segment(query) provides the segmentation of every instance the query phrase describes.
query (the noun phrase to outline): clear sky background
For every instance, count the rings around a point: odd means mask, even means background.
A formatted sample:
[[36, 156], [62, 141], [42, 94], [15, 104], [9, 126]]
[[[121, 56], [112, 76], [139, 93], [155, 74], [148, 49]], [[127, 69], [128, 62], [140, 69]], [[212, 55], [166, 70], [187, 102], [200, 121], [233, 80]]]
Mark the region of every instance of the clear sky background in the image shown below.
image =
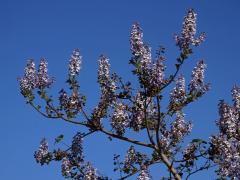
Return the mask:
[[[206, 31], [207, 37], [206, 42], [196, 49], [194, 55], [187, 61], [182, 72], [189, 82], [192, 69], [198, 60], [203, 58], [208, 66], [206, 77], [206, 81], [211, 83], [211, 91], [199, 101], [192, 104], [186, 109], [187, 119], [192, 120], [194, 124], [192, 137], [200, 137], [206, 139], [212, 134], [217, 132], [214, 121], [218, 118], [217, 105], [220, 98], [231, 102], [230, 91], [234, 84], [240, 85], [239, 73], [240, 61], [240, 49], [239, 45], [240, 39], [240, 0], [213, 0], [209, 1], [199, 0], [173, 0], [169, 1], [157, 0], [146, 1], [140, 0], [57, 0], [43, 0], [39, 1], [33, 0], [0, 0], [0, 60], [1, 64], [0, 77], [1, 82], [0, 135], [1, 139], [0, 150], [0, 180], [61, 180], [60, 162], [47, 166], [41, 167], [34, 162], [33, 153], [38, 148], [40, 139], [45, 136], [51, 143], [58, 134], [66, 134], [66, 142], [70, 142], [70, 138], [82, 128], [56, 120], [48, 120], [44, 118], [24, 103], [24, 98], [20, 95], [17, 77], [22, 76], [27, 59], [32, 58], [38, 63], [41, 57], [45, 57], [49, 64], [49, 73], [57, 79], [51, 91], [56, 94], [64, 85], [69, 57], [74, 48], [80, 48], [83, 58], [83, 68], [80, 75], [81, 90], [87, 96], [89, 109], [93, 108], [97, 102], [99, 89], [96, 81], [98, 65], [97, 61], [100, 54], [104, 53], [110, 58], [111, 68], [128, 80], [131, 74], [128, 62], [131, 56], [129, 42], [129, 36], [132, 23], [138, 21], [142, 26], [144, 33], [144, 40], [150, 44], [154, 52], [159, 45], [164, 45], [166, 49], [168, 73], [172, 69], [178, 52], [172, 35], [181, 31], [183, 17], [190, 6], [195, 9], [198, 14], [198, 32]], [[90, 160], [101, 173], [116, 179], [118, 174], [113, 174], [112, 154], [121, 151], [126, 151], [128, 146], [118, 141], [109, 142], [106, 137], [97, 134], [92, 137], [87, 138], [85, 143], [86, 159]], [[193, 176], [192, 179], [214, 179], [213, 171], [209, 171]], [[154, 167], [153, 176], [157, 177], [163, 170], [158, 167]]]

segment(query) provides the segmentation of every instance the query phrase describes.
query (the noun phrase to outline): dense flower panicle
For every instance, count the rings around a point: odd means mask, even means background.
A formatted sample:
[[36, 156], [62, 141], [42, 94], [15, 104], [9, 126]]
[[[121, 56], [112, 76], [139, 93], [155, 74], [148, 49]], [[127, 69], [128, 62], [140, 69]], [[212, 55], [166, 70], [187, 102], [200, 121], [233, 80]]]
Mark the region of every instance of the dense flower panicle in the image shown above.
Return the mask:
[[44, 59], [43, 58], [40, 62], [37, 76], [38, 77], [37, 84], [37, 85], [39, 89], [44, 89], [42, 88], [48, 87], [53, 83], [53, 79], [48, 77], [47, 61]]
[[110, 77], [109, 74], [110, 74], [109, 71], [110, 66], [109, 61], [109, 59], [105, 56], [101, 55], [103, 56], [100, 56], [99, 62], [98, 77], [98, 81], [100, 84], [104, 84], [108, 83]]
[[211, 139], [211, 140], [213, 147], [214, 156], [214, 160], [219, 166], [219, 171], [220, 175], [225, 176], [223, 177], [228, 177], [232, 179], [240, 179], [240, 145], [239, 140], [234, 138], [229, 139], [228, 140], [224, 134], [221, 133], [217, 136], [213, 136]]
[[48, 149], [48, 144], [45, 138], [41, 140], [39, 148], [36, 152], [35, 150], [34, 157], [36, 160], [36, 162], [41, 164], [42, 165], [46, 163], [49, 163], [51, 159], [51, 157], [50, 153]]
[[135, 56], [132, 58], [136, 60], [138, 65], [140, 69], [147, 69], [151, 62], [151, 48], [143, 42], [143, 34], [142, 30], [139, 25], [140, 24], [137, 23], [133, 24], [130, 37], [130, 44], [133, 56]]
[[195, 38], [196, 32], [196, 18], [197, 14], [195, 13], [193, 9], [189, 9], [187, 14], [184, 19], [183, 24], [183, 26], [181, 36], [175, 36], [176, 44], [181, 49], [189, 48], [190, 45], [198, 46], [199, 45], [205, 40], [205, 34], [203, 33], [197, 38]]
[[92, 166], [90, 163], [87, 163], [84, 175], [84, 180], [97, 180], [98, 178], [96, 173], [96, 169], [93, 167]]
[[221, 132], [222, 132], [228, 136], [226, 137], [231, 137], [235, 136], [238, 130], [237, 124], [237, 120], [236, 115], [235, 115], [232, 107], [227, 104], [223, 101], [220, 101], [219, 106], [219, 112], [220, 118], [218, 124]]
[[74, 161], [79, 164], [79, 163], [83, 162], [83, 149], [82, 145], [83, 139], [83, 134], [79, 132], [73, 137], [71, 148], [71, 155]]
[[147, 86], [150, 92], [151, 91], [155, 91], [159, 90], [162, 85], [164, 81], [164, 77], [165, 65], [163, 63], [163, 59], [159, 59], [155, 62], [157, 63], [152, 63], [152, 66], [146, 69], [145, 72], [145, 77]]
[[70, 161], [67, 157], [64, 157], [62, 160], [62, 165], [61, 166], [62, 172], [62, 176], [64, 176], [66, 178], [70, 178], [71, 177], [72, 165]]
[[33, 60], [29, 60], [26, 66], [24, 72], [25, 70], [24, 76], [19, 80], [20, 82], [20, 89], [23, 94], [26, 92], [33, 90], [35, 87], [36, 89], [37, 83], [37, 76], [36, 71], [35, 64]]
[[133, 129], [137, 131], [140, 130], [144, 122], [144, 100], [141, 94], [142, 93], [137, 93], [137, 94], [134, 99], [134, 104], [132, 108], [132, 116], [131, 120], [130, 125]]
[[128, 150], [124, 160], [124, 168], [128, 168], [126, 169], [130, 168], [132, 164], [136, 162], [137, 158], [136, 153], [134, 146], [130, 146], [130, 148]]
[[147, 46], [149, 45], [144, 45], [142, 52], [142, 56], [140, 58], [139, 64], [141, 69], [146, 70], [150, 65], [152, 60], [151, 55], [151, 47]]
[[36, 71], [35, 64], [33, 60], [29, 60], [25, 68], [25, 72], [23, 77], [19, 79], [20, 84], [20, 88], [21, 92], [24, 96], [29, 92], [30, 92], [36, 88], [43, 89], [50, 86], [53, 82], [53, 78], [49, 78], [48, 73], [47, 75], [48, 70], [47, 68], [47, 64], [46, 60], [42, 59], [40, 62], [38, 72]]
[[186, 96], [186, 94], [185, 79], [183, 75], [180, 75], [176, 81], [176, 87], [174, 88], [170, 94], [170, 105], [174, 104], [179, 103], [185, 100]]
[[219, 128], [219, 134], [211, 137], [212, 148], [211, 153], [213, 157], [213, 159], [219, 166], [219, 174], [225, 177], [229, 177], [231, 179], [240, 179], [240, 132], [239, 113], [236, 109], [236, 103], [238, 95], [238, 90], [235, 86], [232, 92], [234, 104], [233, 106], [232, 106], [226, 103], [222, 100], [219, 104], [219, 114], [220, 118], [219, 119], [216, 123]]
[[116, 103], [115, 106], [115, 108], [111, 119], [111, 123], [112, 127], [116, 130], [117, 133], [121, 135], [125, 132], [125, 127], [126, 129], [129, 125], [129, 116], [126, 110], [128, 110], [125, 108], [127, 108], [124, 104], [120, 103]]
[[166, 130], [160, 135], [159, 144], [160, 146], [162, 151], [165, 152], [169, 152], [169, 147], [170, 143], [171, 139], [170, 141], [171, 134], [167, 131]]
[[68, 94], [63, 90], [62, 90], [58, 93], [60, 93], [59, 99], [60, 105], [61, 108], [66, 111], [70, 111], [75, 110], [73, 111], [79, 112], [81, 110], [82, 104], [82, 98], [77, 91], [73, 91], [71, 95], [72, 96], [68, 96]]
[[183, 154], [184, 158], [186, 161], [186, 165], [189, 166], [193, 166], [194, 164], [194, 162], [196, 158], [195, 158], [197, 150], [197, 147], [195, 143], [191, 143], [191, 144], [187, 146], [188, 147], [184, 150]]
[[80, 56], [80, 51], [79, 49], [75, 49], [72, 54], [69, 62], [69, 75], [71, 76], [75, 76], [79, 74], [81, 67], [82, 60], [82, 56]]
[[236, 111], [240, 111], [240, 87], [239, 87], [235, 85], [232, 90], [232, 94], [234, 105], [234, 107], [238, 110]]
[[193, 68], [192, 75], [192, 79], [189, 85], [189, 88], [190, 92], [195, 92], [203, 94], [204, 93], [209, 90], [209, 85], [205, 85], [204, 82], [204, 75], [206, 67], [206, 65], [202, 60], [200, 61], [199, 61], [194, 69]]
[[149, 173], [147, 169], [142, 169], [137, 179], [138, 180], [151, 180], [150, 174]]
[[171, 128], [171, 133], [172, 143], [177, 144], [175, 143], [179, 143], [182, 140], [184, 136], [190, 133], [192, 128], [192, 124], [188, 122], [187, 123], [184, 119], [184, 114], [182, 112], [178, 111], [177, 113], [176, 111], [176, 120], [172, 123]]
[[138, 56], [142, 55], [143, 52], [142, 52], [144, 48], [143, 37], [143, 33], [141, 28], [138, 23], [134, 23], [132, 26], [131, 34], [130, 38], [130, 42], [132, 53], [134, 56]]

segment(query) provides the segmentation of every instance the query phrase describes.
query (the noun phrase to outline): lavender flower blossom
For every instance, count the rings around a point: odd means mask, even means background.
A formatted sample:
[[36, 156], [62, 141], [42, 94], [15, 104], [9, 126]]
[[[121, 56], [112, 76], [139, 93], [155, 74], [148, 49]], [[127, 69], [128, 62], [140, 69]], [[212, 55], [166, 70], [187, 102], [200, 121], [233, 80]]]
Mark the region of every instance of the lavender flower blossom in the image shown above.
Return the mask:
[[181, 49], [188, 49], [190, 45], [198, 46], [199, 45], [205, 40], [205, 34], [203, 33], [197, 38], [195, 38], [196, 32], [196, 18], [197, 14], [192, 10], [194, 9], [189, 9], [187, 15], [184, 19], [182, 31], [181, 36], [175, 36], [176, 44]]
[[33, 60], [29, 60], [25, 68], [25, 72], [23, 77], [19, 79], [20, 85], [20, 89], [22, 94], [24, 95], [28, 92], [33, 90], [37, 85], [37, 78], [35, 64]]
[[75, 111], [76, 113], [80, 111], [82, 106], [82, 99], [78, 92], [77, 91], [73, 91], [71, 95], [72, 96], [68, 96], [68, 94], [63, 90], [62, 90], [58, 93], [60, 93], [59, 99], [60, 105], [61, 108], [67, 112], [70, 111]]
[[72, 54], [71, 57], [69, 64], [69, 75], [71, 76], [75, 76], [79, 74], [81, 67], [82, 60], [82, 56], [80, 56], [80, 51], [79, 49], [75, 49]]
[[184, 159], [185, 159], [188, 166], [193, 166], [195, 158], [195, 156], [197, 148], [195, 144], [193, 143], [191, 143], [186, 149], [183, 154], [184, 155]]
[[211, 140], [213, 147], [214, 156], [214, 160], [219, 166], [219, 171], [220, 175], [224, 177], [228, 177], [231, 179], [240, 179], [240, 147], [239, 140], [235, 139], [236, 138], [226, 139], [226, 135], [225, 137], [224, 134], [221, 133], [217, 136], [213, 136], [211, 139]]
[[126, 106], [124, 104], [120, 103], [116, 103], [115, 108], [115, 109], [112, 116], [111, 123], [112, 127], [116, 130], [117, 134], [121, 135], [124, 134], [125, 130], [125, 128], [129, 126], [129, 117], [127, 112], [126, 111]]
[[98, 179], [96, 173], [96, 169], [93, 167], [92, 166], [90, 163], [87, 163], [85, 172], [84, 176], [84, 180], [97, 180]]
[[238, 130], [238, 127], [236, 127], [237, 121], [238, 121], [235, 114], [234, 113], [233, 108], [231, 107], [227, 104], [222, 101], [220, 101], [219, 106], [219, 112], [220, 118], [218, 124], [219, 127], [221, 132], [222, 132], [227, 135], [226, 136], [230, 138], [231, 137], [235, 136]]
[[178, 106], [185, 101], [186, 97], [186, 96], [185, 79], [183, 75], [180, 75], [176, 81], [176, 86], [170, 94], [170, 103], [169, 108], [175, 108], [175, 106]]
[[66, 178], [70, 178], [71, 176], [72, 165], [70, 161], [67, 157], [64, 157], [62, 160], [62, 166], [61, 164], [62, 172], [62, 176], [64, 176]]
[[240, 141], [239, 143], [240, 135], [240, 131], [239, 114], [236, 110], [236, 104], [238, 96], [238, 88], [237, 90], [235, 86], [232, 91], [233, 98], [234, 104], [233, 106], [229, 105], [223, 101], [220, 101], [219, 106], [219, 112], [220, 118], [217, 122], [217, 126], [219, 127], [219, 134], [211, 137], [211, 141], [212, 145], [211, 153], [213, 157], [213, 159], [219, 166], [219, 174], [224, 177], [228, 177], [231, 179], [240, 179]]
[[48, 144], [45, 138], [41, 140], [39, 148], [36, 152], [35, 150], [34, 157], [36, 160], [36, 162], [41, 164], [42, 165], [46, 163], [48, 164], [51, 160], [51, 155], [49, 151], [48, 150]]
[[172, 143], [175, 144], [176, 144], [182, 140], [184, 136], [190, 133], [192, 128], [192, 124], [190, 123], [185, 122], [184, 118], [184, 114], [182, 112], [178, 111], [176, 113], [176, 120], [172, 123], [171, 127], [171, 131], [170, 135], [171, 133]]
[[131, 168], [131, 165], [136, 162], [137, 158], [136, 153], [134, 146], [130, 146], [130, 148], [129, 148], [125, 157], [124, 164], [124, 169], [128, 169]]
[[240, 87], [236, 86], [234, 86], [232, 90], [232, 96], [233, 98], [234, 106], [239, 112], [240, 110]]
[[142, 169], [137, 179], [138, 180], [151, 180], [150, 174], [149, 173], [147, 169]]
[[189, 85], [190, 94], [191, 93], [193, 92], [203, 94], [207, 91], [209, 90], [209, 85], [205, 85], [204, 82], [204, 73], [206, 68], [206, 64], [205, 64], [202, 59], [201, 61], [199, 61], [194, 69], [193, 68], [192, 75], [192, 79]]
[[143, 35], [142, 30], [139, 25], [138, 23], [134, 23], [132, 27], [130, 39], [130, 44], [132, 52], [133, 55], [135, 59], [138, 63], [141, 69], [146, 69], [149, 65], [151, 62], [151, 49], [148, 45], [144, 44], [143, 39]]
[[82, 144], [83, 140], [82, 133], [79, 133], [79, 132], [73, 137], [71, 149], [71, 156], [73, 161], [74, 159], [74, 162], [78, 164], [82, 162], [83, 162], [83, 149]]
[[140, 27], [138, 23], [134, 23], [132, 26], [131, 34], [130, 38], [130, 42], [132, 53], [134, 56], [138, 56], [142, 55], [142, 52], [144, 48], [143, 37], [142, 29]]
[[141, 129], [144, 122], [144, 102], [143, 98], [140, 93], [137, 93], [136, 97], [135, 98], [134, 106], [132, 108], [132, 119], [130, 123], [130, 125], [134, 130], [139, 131]]
[[164, 75], [165, 65], [163, 63], [163, 59], [159, 59], [155, 62], [157, 63], [153, 63], [152, 66], [145, 70], [145, 74], [144, 74], [146, 81], [145, 83], [148, 90], [150, 94], [158, 91], [161, 87], [164, 82]]
[[50, 79], [47, 73], [48, 72], [47, 65], [47, 61], [44, 59], [43, 58], [40, 62], [37, 76], [38, 78], [37, 85], [39, 89], [44, 89], [42, 88], [48, 87], [53, 83], [53, 79], [51, 77]]

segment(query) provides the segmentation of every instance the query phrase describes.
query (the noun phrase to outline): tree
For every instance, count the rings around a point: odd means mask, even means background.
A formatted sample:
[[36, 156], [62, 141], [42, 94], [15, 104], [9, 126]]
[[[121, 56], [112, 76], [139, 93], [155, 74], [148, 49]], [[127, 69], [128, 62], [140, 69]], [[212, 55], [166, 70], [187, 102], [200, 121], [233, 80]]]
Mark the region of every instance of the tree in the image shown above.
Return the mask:
[[[109, 179], [98, 174], [92, 164], [84, 158], [82, 144], [85, 137], [100, 131], [111, 139], [114, 138], [131, 144], [124, 159], [119, 155], [114, 155], [114, 171], [119, 171], [121, 175], [120, 179], [126, 179], [138, 173], [138, 180], [145, 180], [152, 179], [149, 170], [153, 164], [164, 164], [169, 172], [169, 176], [161, 179], [187, 179], [193, 174], [217, 166], [217, 173], [220, 178], [240, 179], [240, 90], [239, 86], [234, 86], [232, 91], [233, 105], [226, 104], [222, 99], [219, 104], [219, 113], [220, 117], [216, 124], [219, 128], [219, 134], [212, 136], [209, 140], [193, 139], [185, 148], [183, 144], [184, 137], [190, 134], [192, 127], [192, 123], [185, 120], [184, 108], [201, 97], [210, 89], [210, 85], [204, 82], [204, 74], [206, 66], [203, 60], [198, 61], [192, 72], [192, 78], [187, 87], [184, 76], [180, 73], [182, 66], [191, 55], [194, 48], [200, 45], [206, 39], [203, 32], [196, 38], [196, 14], [193, 9], [189, 9], [184, 19], [181, 34], [175, 36], [176, 45], [179, 49], [179, 56], [176, 60], [175, 71], [170, 75], [165, 74], [165, 48], [160, 46], [155, 59], [151, 57], [151, 48], [143, 40], [142, 29], [138, 23], [133, 24], [130, 37], [132, 56], [129, 62], [133, 67], [132, 73], [137, 77], [138, 86], [134, 87], [131, 82], [126, 82], [115, 73], [110, 73], [109, 59], [102, 54], [99, 59], [98, 80], [101, 91], [100, 101], [89, 115], [85, 110], [86, 97], [80, 93], [80, 86], [78, 80], [78, 76], [80, 72], [82, 59], [79, 49], [75, 49], [70, 57], [68, 78], [66, 82], [69, 87], [69, 91], [62, 89], [59, 93], [59, 98], [57, 103], [47, 91], [55, 81], [47, 73], [47, 61], [42, 58], [37, 71], [33, 60], [29, 60], [26, 67], [24, 76], [19, 79], [21, 93], [29, 105], [46, 118], [62, 120], [83, 127], [82, 132], [77, 132], [72, 140], [72, 144], [66, 149], [56, 149], [49, 151], [47, 139], [42, 139], [39, 149], [34, 154], [37, 163], [48, 164], [52, 161], [61, 161], [62, 175], [67, 178], [92, 180], [97, 179]], [[167, 87], [175, 81], [176, 85], [170, 92], [168, 105], [163, 103], [163, 93], [168, 91]], [[136, 132], [146, 135], [145, 139], [138, 140], [126, 135], [126, 132]], [[136, 150], [135, 145], [151, 150], [151, 154], [145, 154]], [[55, 139], [55, 143], [61, 143], [65, 135], [60, 135]], [[44, 106], [40, 106], [39, 99], [44, 100]]]

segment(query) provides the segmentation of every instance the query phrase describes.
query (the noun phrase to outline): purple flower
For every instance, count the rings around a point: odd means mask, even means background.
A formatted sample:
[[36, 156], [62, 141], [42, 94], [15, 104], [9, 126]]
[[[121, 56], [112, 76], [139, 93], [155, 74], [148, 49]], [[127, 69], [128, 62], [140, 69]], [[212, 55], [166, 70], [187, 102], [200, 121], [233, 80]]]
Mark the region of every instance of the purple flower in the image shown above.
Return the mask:
[[139, 67], [139, 68], [144, 69], [145, 69], [150, 65], [151, 61], [151, 48], [143, 42], [143, 35], [142, 30], [139, 25], [140, 24], [137, 23], [133, 24], [130, 37], [130, 44], [132, 52], [133, 55], [135, 60], [136, 60]]
[[183, 103], [186, 98], [186, 94], [185, 79], [183, 75], [180, 75], [176, 81], [176, 86], [172, 91], [170, 94], [170, 103], [169, 107], [171, 108], [176, 104]]
[[62, 165], [61, 166], [62, 172], [62, 176], [64, 176], [66, 178], [70, 178], [71, 176], [72, 165], [70, 161], [67, 157], [64, 157], [62, 160]]
[[41, 140], [39, 148], [36, 152], [35, 150], [34, 157], [36, 160], [36, 162], [41, 164], [42, 165], [46, 163], [48, 164], [51, 160], [52, 157], [50, 152], [48, 150], [48, 144], [45, 138]]
[[142, 169], [137, 179], [138, 180], [151, 180], [151, 178], [148, 170], [146, 169]]
[[234, 104], [234, 106], [239, 112], [240, 110], [240, 87], [239, 87], [235, 85], [232, 90], [232, 96]]
[[75, 49], [72, 54], [70, 59], [69, 66], [69, 75], [71, 76], [75, 76], [79, 74], [81, 67], [82, 60], [82, 56], [80, 56], [80, 51], [79, 49]]
[[111, 120], [111, 124], [112, 126], [116, 131], [117, 133], [121, 135], [125, 132], [125, 128], [129, 126], [129, 118], [128, 114], [126, 110], [127, 107], [123, 104], [121, 103], [117, 103], [116, 102], [115, 107]]
[[176, 120], [172, 123], [171, 128], [171, 133], [170, 131], [172, 141], [174, 144], [178, 143], [182, 140], [184, 136], [190, 133], [192, 128], [192, 124], [191, 123], [187, 123], [184, 119], [184, 114], [182, 112], [178, 111], [176, 113]]
[[40, 62], [37, 76], [38, 77], [37, 81], [37, 85], [39, 89], [44, 89], [42, 88], [48, 87], [53, 83], [53, 79], [51, 77], [50, 79], [47, 73], [48, 73], [47, 65], [47, 61], [44, 59], [43, 58]]
[[136, 151], [135, 150], [134, 146], [130, 146], [130, 148], [129, 148], [125, 157], [124, 164], [124, 169], [128, 169], [132, 167], [130, 166], [135, 163], [137, 159]]
[[220, 118], [218, 122], [218, 127], [219, 125], [220, 132], [222, 132], [228, 136], [226, 137], [232, 137], [236, 135], [238, 128], [238, 126], [236, 126], [238, 121], [237, 117], [234, 113], [234, 111], [232, 107], [225, 103], [223, 102], [225, 101], [220, 101], [219, 106], [219, 112]]
[[206, 86], [204, 83], [204, 75], [206, 67], [206, 65], [203, 61], [202, 59], [201, 61], [199, 61], [194, 69], [193, 68], [192, 75], [192, 79], [189, 85], [190, 94], [191, 93], [193, 92], [203, 94], [207, 91], [209, 90], [209, 85], [207, 84]]
[[84, 179], [87, 180], [97, 180], [98, 179], [96, 174], [96, 170], [93, 166], [92, 168], [92, 165], [89, 163], [88, 162], [85, 168], [87, 168], [85, 170]]
[[143, 35], [142, 30], [138, 23], [134, 23], [132, 26], [131, 34], [130, 38], [130, 42], [132, 53], [135, 56], [139, 56], [143, 54], [144, 45], [143, 40]]
[[83, 137], [82, 133], [80, 133], [78, 132], [73, 138], [72, 142], [71, 151], [71, 155], [74, 161], [79, 164], [81, 162], [83, 162], [83, 146], [82, 148]]
[[239, 113], [236, 109], [238, 101], [238, 94], [239, 88], [238, 90], [235, 86], [232, 91], [234, 105], [232, 106], [226, 103], [222, 100], [219, 104], [219, 114], [220, 118], [219, 119], [216, 123], [219, 128], [219, 134], [211, 137], [211, 141], [212, 145], [211, 154], [213, 158], [213, 159], [219, 166], [219, 171], [220, 175], [224, 177], [228, 177], [231, 179], [240, 179], [240, 140], [239, 142], [240, 136], [240, 132]]
[[23, 95], [30, 91], [32, 91], [35, 87], [36, 89], [37, 83], [37, 76], [36, 71], [35, 64], [33, 60], [29, 60], [24, 70], [25, 72], [23, 77], [19, 79], [20, 84], [20, 88], [21, 92]]
[[79, 93], [75, 89], [72, 93], [71, 96], [67, 96], [69, 95], [63, 90], [62, 90], [58, 93], [60, 93], [59, 99], [60, 105], [61, 108], [67, 112], [72, 111], [74, 111], [76, 113], [81, 111], [82, 104], [83, 102], [82, 103], [82, 98]]
[[193, 9], [189, 9], [187, 14], [184, 18], [182, 31], [181, 36], [175, 36], [176, 44], [181, 49], [188, 49], [190, 45], [198, 46], [199, 45], [205, 40], [205, 35], [203, 32], [199, 37], [195, 38], [196, 32], [196, 18], [197, 14], [195, 13]]

